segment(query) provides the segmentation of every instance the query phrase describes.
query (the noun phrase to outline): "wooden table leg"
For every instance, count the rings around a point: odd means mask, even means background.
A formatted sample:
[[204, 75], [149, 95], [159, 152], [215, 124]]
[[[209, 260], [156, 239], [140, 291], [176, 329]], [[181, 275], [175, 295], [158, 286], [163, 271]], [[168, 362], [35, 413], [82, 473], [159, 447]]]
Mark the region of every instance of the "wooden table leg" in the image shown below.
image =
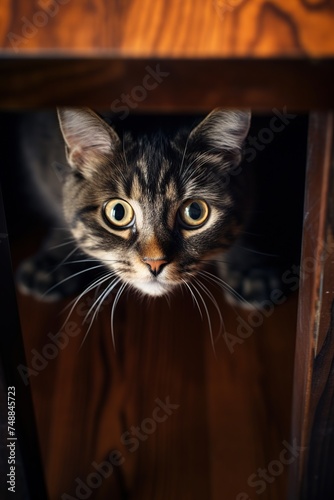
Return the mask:
[[312, 113], [310, 119], [304, 217], [303, 244], [300, 271], [300, 289], [295, 362], [293, 407], [291, 440], [296, 450], [296, 461], [291, 465], [290, 474], [289, 500], [323, 500], [334, 497], [334, 475], [333, 471], [334, 457], [334, 147], [334, 113]]

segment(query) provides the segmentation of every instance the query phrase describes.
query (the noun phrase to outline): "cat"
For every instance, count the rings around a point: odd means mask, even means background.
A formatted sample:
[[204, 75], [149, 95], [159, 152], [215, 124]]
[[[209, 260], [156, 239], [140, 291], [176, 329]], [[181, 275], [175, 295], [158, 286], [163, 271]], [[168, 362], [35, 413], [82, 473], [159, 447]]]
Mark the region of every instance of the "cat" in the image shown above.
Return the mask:
[[87, 289], [106, 284], [105, 296], [113, 290], [126, 287], [147, 296], [156, 297], [170, 294], [181, 285], [192, 293], [191, 282], [199, 277], [209, 280], [215, 275], [207, 268], [216, 262], [216, 279], [232, 298], [241, 301], [244, 305], [261, 302], [276, 283], [275, 278], [268, 270], [257, 272], [257, 264], [242, 250], [245, 231], [252, 212], [253, 187], [250, 167], [241, 168], [243, 146], [250, 127], [251, 113], [247, 111], [215, 109], [203, 118], [185, 117], [154, 118], [148, 125], [141, 115], [126, 127], [122, 121], [110, 123], [110, 116], [101, 116], [87, 108], [61, 108], [57, 110], [59, 126], [49, 113], [36, 114], [31, 122], [28, 116], [22, 128], [31, 132], [22, 144], [23, 160], [30, 165], [32, 192], [39, 192], [39, 199], [44, 199], [43, 208], [53, 225], [64, 229], [66, 236], [61, 236], [61, 231], [52, 231], [39, 254], [22, 263], [17, 274], [20, 290], [46, 300], [53, 300], [78, 292], [90, 271], [104, 271]]

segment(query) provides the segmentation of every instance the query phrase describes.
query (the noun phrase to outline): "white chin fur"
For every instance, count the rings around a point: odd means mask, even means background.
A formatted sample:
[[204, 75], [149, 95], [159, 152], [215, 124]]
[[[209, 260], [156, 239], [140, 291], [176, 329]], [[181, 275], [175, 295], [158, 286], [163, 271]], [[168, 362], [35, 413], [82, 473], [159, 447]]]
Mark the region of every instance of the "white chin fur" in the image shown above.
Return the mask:
[[143, 282], [139, 282], [137, 281], [134, 285], [136, 289], [140, 290], [140, 291], [146, 295], [155, 296], [161, 296], [169, 293], [174, 287], [171, 285], [162, 284], [157, 281]]

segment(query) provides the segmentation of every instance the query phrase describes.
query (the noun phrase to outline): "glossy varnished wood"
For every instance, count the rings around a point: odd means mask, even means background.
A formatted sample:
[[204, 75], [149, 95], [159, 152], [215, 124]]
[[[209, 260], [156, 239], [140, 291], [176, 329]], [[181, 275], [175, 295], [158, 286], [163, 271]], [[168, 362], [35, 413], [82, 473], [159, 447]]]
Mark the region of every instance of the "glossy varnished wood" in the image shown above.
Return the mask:
[[333, 114], [328, 113], [311, 115], [308, 151], [307, 182], [303, 239], [303, 248], [301, 262], [301, 289], [299, 305], [294, 385], [293, 423], [292, 434], [302, 448], [300, 460], [292, 467], [290, 498], [317, 499], [330, 498], [334, 491], [334, 480], [329, 464], [333, 463], [334, 456], [333, 437], [333, 396], [334, 392], [333, 371], [334, 344], [333, 331], [333, 285], [334, 281], [333, 240], [333, 190], [334, 186], [333, 167]]
[[[94, 498], [135, 499], [207, 499], [236, 498], [239, 493], [254, 495], [254, 488], [248, 485], [248, 477], [278, 457], [284, 441], [289, 439], [296, 300], [292, 296], [246, 338], [232, 347], [219, 330], [219, 320], [214, 307], [207, 300], [212, 322], [216, 355], [212, 347], [207, 319], [201, 319], [188, 294], [178, 293], [169, 304], [163, 299], [147, 303], [128, 295], [119, 300], [115, 317], [116, 352], [113, 348], [110, 331], [110, 311], [112, 299], [103, 307], [83, 345], [79, 350], [87, 326], [82, 325], [83, 311], [89, 302], [85, 299], [83, 308], [77, 308], [70, 319], [79, 332], [45, 367], [30, 377], [50, 499], [59, 499], [64, 492], [75, 496], [76, 477], [86, 482], [90, 473], [94, 472], [93, 462], [102, 463], [115, 448], [123, 454], [124, 461], [95, 491]], [[50, 342], [49, 332], [54, 335], [61, 327], [66, 314], [58, 312], [67, 304], [42, 304], [30, 298], [18, 295], [28, 363], [32, 368], [34, 355], [41, 353]], [[138, 448], [131, 449], [121, 443], [121, 437], [133, 427], [145, 425], [145, 419], [152, 418], [157, 398], [179, 406], [142, 441], [138, 439]], [[226, 333], [235, 334], [240, 316], [247, 322], [249, 312], [232, 308], [223, 299], [220, 291], [213, 289], [223, 315]], [[286, 468], [267, 488], [262, 498], [280, 500], [285, 497], [287, 472]], [[284, 357], [284, 372], [280, 369]]]
[[114, 100], [121, 99], [123, 94], [130, 94], [139, 86], [143, 85], [148, 65], [154, 68], [160, 63], [163, 71], [168, 74], [157, 86], [135, 101], [135, 107], [144, 110], [202, 110], [219, 106], [248, 106], [260, 110], [286, 106], [296, 109], [334, 107], [332, 87], [334, 39], [332, 32], [334, 15], [330, 2], [286, 2], [282, 0], [249, 2], [241, 0], [174, 1], [160, 0], [153, 3], [149, 0], [113, 1], [98, 0], [83, 2], [60, 0], [45, 0], [39, 4], [21, 0], [14, 3], [5, 0], [0, 7], [0, 71], [4, 77], [0, 79], [0, 107], [9, 108], [77, 104], [108, 108]]
[[[0, 78], [0, 106], [4, 109], [16, 109], [65, 105], [87, 105], [98, 108], [122, 112], [135, 111], [185, 112], [206, 111], [218, 106], [247, 107], [260, 111], [273, 109], [306, 110], [310, 108], [318, 108], [334, 107], [334, 95], [332, 91], [332, 81], [334, 81], [334, 63], [330, 60], [318, 61], [316, 64], [308, 60], [233, 60], [216, 59], [212, 60], [180, 59], [121, 59], [113, 57], [82, 58], [64, 57], [48, 58], [38, 56], [29, 59], [16, 57], [0, 61], [1, 72], [6, 78]], [[154, 86], [153, 90], [147, 90], [143, 84], [149, 71], [155, 71], [161, 76], [148, 82]], [[130, 96], [130, 106], [125, 100]]]
[[[1, 3], [1, 25], [0, 38], [1, 46], [9, 51], [21, 51], [74, 50], [80, 52], [94, 52], [97, 56], [100, 49], [105, 49], [114, 55], [119, 54], [125, 56], [186, 57], [246, 57], [309, 56], [318, 58], [332, 56], [334, 49], [332, 30], [334, 16], [331, 2], [312, 1], [290, 2], [279, 0], [250, 2], [242, 0], [196, 0], [174, 1], [160, 0], [153, 3], [149, 0], [89, 0], [84, 3], [68, 0], [47, 0], [36, 2], [20, 0], [14, 3], [6, 0]], [[22, 38], [14, 39], [12, 34]]]

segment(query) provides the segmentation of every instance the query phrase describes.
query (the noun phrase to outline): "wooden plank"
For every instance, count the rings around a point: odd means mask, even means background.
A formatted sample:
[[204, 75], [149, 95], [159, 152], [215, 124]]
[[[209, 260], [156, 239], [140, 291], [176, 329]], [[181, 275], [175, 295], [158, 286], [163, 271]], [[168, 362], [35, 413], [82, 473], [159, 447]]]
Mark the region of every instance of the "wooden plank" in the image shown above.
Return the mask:
[[126, 56], [185, 57], [268, 57], [296, 56], [325, 57], [332, 56], [334, 52], [333, 24], [334, 14], [331, 2], [315, 1], [256, 0], [251, 2], [243, 0], [190, 0], [178, 1], [156, 0], [153, 5], [151, 0], [130, 0], [123, 2], [116, 0], [88, 0], [84, 3], [67, 0], [42, 0], [34, 2], [2, 0], [0, 10], [0, 46], [11, 52], [24, 52], [50, 49], [65, 50], [72, 49], [99, 54], [101, 49], [106, 49], [114, 54]]
[[316, 113], [311, 115], [309, 138], [303, 246], [301, 265], [301, 283], [295, 365], [292, 437], [301, 448], [299, 460], [293, 466], [290, 484], [290, 498], [295, 499], [301, 495], [304, 500], [315, 500], [332, 497], [334, 492], [334, 480], [331, 468], [334, 458], [334, 407], [333, 403], [334, 391], [334, 262], [333, 258], [334, 242], [333, 192], [334, 185], [333, 140], [334, 134], [333, 113], [322, 114]]
[[[166, 300], [150, 303], [140, 303], [129, 295], [120, 300], [115, 318], [116, 353], [113, 348], [110, 329], [110, 309], [114, 297], [110, 297], [103, 306], [82, 348], [79, 349], [88, 325], [83, 324], [84, 313], [94, 299], [90, 293], [75, 310], [68, 323], [75, 335], [70, 336], [62, 325], [68, 312], [59, 313], [66, 303], [56, 304], [43, 304], [29, 297], [19, 296], [29, 366], [35, 371], [29, 378], [32, 385], [50, 499], [57, 499], [66, 493], [75, 497], [78, 484], [89, 486], [89, 475], [97, 471], [95, 465], [107, 460], [113, 450], [119, 450], [124, 460], [92, 490], [96, 499], [113, 498], [132, 498], [138, 500], [150, 498], [165, 500], [172, 498], [189, 500], [205, 498], [210, 491], [204, 363], [204, 350], [203, 346], [206, 336], [194, 313], [191, 298], [178, 296], [172, 305], [175, 310], [172, 315]], [[49, 335], [61, 339], [67, 337], [67, 344], [57, 348]], [[161, 402], [173, 405], [169, 413], [162, 408]], [[33, 324], [27, 314], [27, 309], [36, 320]], [[52, 357], [52, 345], [56, 355]], [[161, 407], [155, 414], [155, 407]]]
[[165, 59], [134, 59], [106, 58], [40, 57], [36, 54], [30, 58], [15, 57], [0, 60], [0, 71], [3, 76], [0, 80], [0, 107], [4, 109], [13, 109], [67, 105], [84, 105], [121, 112], [126, 115], [130, 111], [142, 111], [189, 112], [209, 110], [217, 106], [236, 107], [251, 107], [256, 110], [271, 110], [276, 107], [283, 113], [287, 106], [290, 111], [334, 107], [334, 95], [331, 84], [334, 80], [334, 67], [333, 60], [324, 60], [315, 62], [310, 60], [229, 60]]
[[[211, 450], [210, 473], [212, 489], [211, 500], [219, 500], [223, 498], [239, 500], [251, 500], [259, 495], [266, 500], [282, 500], [286, 498], [288, 466], [282, 465], [278, 474], [272, 475], [272, 462], [278, 461], [285, 442], [289, 442], [293, 363], [297, 299], [296, 295], [287, 299], [285, 304], [275, 307], [273, 314], [266, 317], [257, 312], [232, 308], [223, 302], [219, 302], [229, 340], [223, 334], [215, 340], [216, 356], [213, 355], [211, 346], [207, 342], [207, 386], [208, 426]], [[240, 337], [240, 324], [244, 325], [245, 338]], [[267, 471], [268, 482], [262, 478], [260, 470]], [[258, 327], [251, 327], [257, 317]], [[284, 357], [284, 371], [280, 367]], [[233, 336], [238, 342], [232, 341]]]
[[[87, 479], [94, 470], [93, 462], [99, 464], [106, 460], [112, 450], [120, 450], [125, 460], [93, 490], [95, 500], [106, 498], [142, 500], [149, 498], [164, 500], [172, 498], [183, 500], [236, 498], [247, 491], [252, 499], [255, 491], [247, 482], [250, 475], [257, 473], [258, 467], [265, 468], [280, 455], [283, 440], [289, 440], [290, 395], [292, 388], [293, 351], [296, 310], [296, 297], [292, 297], [274, 311], [253, 334], [231, 352], [219, 331], [219, 319], [212, 303], [207, 303], [215, 338], [216, 356], [213, 351], [207, 319], [201, 320], [188, 294], [176, 293], [169, 306], [165, 300], [141, 302], [129, 294], [122, 298], [115, 314], [116, 353], [113, 348], [110, 333], [110, 310], [113, 297], [103, 306], [82, 348], [80, 346], [87, 327], [82, 324], [83, 312], [93, 300], [92, 293], [85, 297], [70, 319], [78, 331], [52, 359], [46, 359], [45, 353], [52, 355], [52, 349], [46, 347], [59, 332], [66, 314], [60, 312], [67, 303], [43, 304], [30, 297], [19, 295], [19, 299], [28, 363], [36, 372], [29, 377], [32, 386], [50, 499], [59, 499], [64, 492], [75, 497], [79, 479], [87, 485]], [[211, 291], [219, 304], [227, 330], [235, 335], [239, 316], [246, 321], [248, 313], [227, 304], [219, 290], [213, 287]], [[147, 419], [152, 418], [157, 398], [163, 401], [168, 397], [178, 407], [151, 432]], [[266, 487], [261, 497], [265, 500], [282, 500], [285, 495], [288, 467]], [[122, 435], [133, 438], [133, 427], [147, 428], [150, 433], [126, 446], [121, 442]], [[45, 360], [36, 371], [37, 351]], [[283, 375], [278, 372], [283, 356], [285, 371]]]
[[[84, 4], [67, 0], [41, 0], [37, 3], [20, 0], [14, 3], [4, 0], [0, 7], [0, 72], [0, 106], [7, 109], [59, 105], [85, 105], [108, 108], [116, 101], [124, 107], [124, 95], [131, 95], [130, 109], [173, 111], [195, 111], [211, 109], [216, 106], [249, 107], [259, 110], [270, 110], [273, 106], [301, 110], [334, 107], [334, 99], [331, 83], [334, 79], [334, 39], [332, 32], [334, 13], [329, 2], [305, 2], [277, 0], [247, 2], [243, 0], [193, 0], [177, 1], [157, 0], [153, 6], [150, 0], [113, 1], [89, 0]], [[147, 65], [154, 70], [159, 63], [164, 76], [156, 81], [147, 79]]]

